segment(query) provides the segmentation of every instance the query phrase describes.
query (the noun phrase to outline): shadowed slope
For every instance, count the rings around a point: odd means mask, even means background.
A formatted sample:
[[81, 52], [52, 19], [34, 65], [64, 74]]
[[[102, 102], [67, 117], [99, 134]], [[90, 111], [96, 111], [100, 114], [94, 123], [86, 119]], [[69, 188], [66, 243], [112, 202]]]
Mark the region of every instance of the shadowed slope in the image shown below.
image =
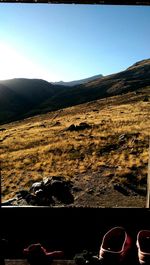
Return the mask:
[[[50, 111], [58, 110], [64, 108], [99, 99], [115, 95], [119, 95], [131, 91], [135, 91], [140, 88], [150, 85], [150, 58], [137, 63], [130, 67], [126, 70], [119, 73], [113, 74], [105, 77], [97, 78], [94, 80], [81, 85], [77, 85], [72, 87], [56, 85], [50, 83], [43, 80], [33, 79], [17, 79], [2, 81], [0, 81], [1, 88], [0, 99], [1, 110], [0, 119], [0, 123], [6, 123], [11, 121], [25, 118]], [[3, 115], [4, 109], [5, 111], [5, 115]], [[3, 90], [7, 87], [7, 90]], [[11, 97], [10, 94], [10, 89], [11, 91]]]
[[[150, 85], [150, 58], [137, 63], [130, 68], [122, 72], [111, 75], [94, 80], [82, 85], [72, 87], [68, 90], [60, 91], [60, 93], [54, 95], [49, 99], [43, 103], [38, 107], [38, 111], [40, 114], [40, 110], [45, 112], [48, 111], [56, 110], [67, 107], [83, 103], [88, 102], [102, 98], [129, 92], [130, 91], [135, 91], [140, 88]], [[30, 114], [32, 115], [32, 111]]]

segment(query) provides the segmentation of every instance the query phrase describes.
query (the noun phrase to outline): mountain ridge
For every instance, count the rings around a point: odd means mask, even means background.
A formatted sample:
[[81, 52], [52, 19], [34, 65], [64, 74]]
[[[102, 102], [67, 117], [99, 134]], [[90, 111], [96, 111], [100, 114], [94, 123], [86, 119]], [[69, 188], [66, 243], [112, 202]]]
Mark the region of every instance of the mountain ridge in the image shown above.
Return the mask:
[[57, 85], [72, 86], [83, 84], [87, 82], [91, 81], [98, 78], [102, 78], [104, 76], [102, 74], [96, 75], [90, 77], [78, 80], [72, 81], [63, 82], [65, 81], [53, 82], [51, 82], [52, 84]]
[[124, 93], [128, 93], [130, 91], [135, 91], [139, 89], [150, 85], [150, 59], [146, 59], [141, 61], [137, 62], [125, 70], [118, 73], [113, 74], [103, 77], [97, 78], [86, 83], [69, 87], [67, 86], [53, 84], [41, 79], [32, 79], [18, 78], [7, 80], [0, 81], [0, 124], [8, 123], [12, 121], [22, 119], [39, 114], [45, 113], [50, 111], [59, 110], [59, 109], [77, 105], [99, 99], [107, 97]]

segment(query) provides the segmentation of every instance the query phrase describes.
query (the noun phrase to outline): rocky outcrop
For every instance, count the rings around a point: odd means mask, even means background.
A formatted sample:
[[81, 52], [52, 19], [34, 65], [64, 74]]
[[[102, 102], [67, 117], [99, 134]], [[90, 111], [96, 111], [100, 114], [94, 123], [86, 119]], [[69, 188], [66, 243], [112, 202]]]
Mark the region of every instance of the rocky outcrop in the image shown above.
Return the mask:
[[64, 180], [64, 177], [60, 176], [54, 177], [56, 176], [48, 178], [44, 178], [42, 181], [33, 183], [29, 190], [24, 190], [24, 189], [17, 192], [16, 193], [15, 197], [0, 204], [3, 206], [18, 205], [23, 206], [23, 205], [44, 206], [56, 206], [62, 204], [68, 205], [73, 203], [74, 202], [74, 198], [72, 194], [72, 188], [73, 186], [71, 182], [69, 181]]

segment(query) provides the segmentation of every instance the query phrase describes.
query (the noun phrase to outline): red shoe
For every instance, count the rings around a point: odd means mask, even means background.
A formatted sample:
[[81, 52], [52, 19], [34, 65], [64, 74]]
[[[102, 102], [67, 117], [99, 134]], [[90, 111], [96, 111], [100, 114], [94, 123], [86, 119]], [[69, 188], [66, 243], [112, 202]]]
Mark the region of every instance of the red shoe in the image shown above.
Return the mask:
[[58, 260], [56, 259], [60, 259], [64, 258], [64, 252], [62, 251], [55, 251], [51, 252], [46, 252], [46, 255], [50, 257], [53, 257], [51, 258]]
[[126, 259], [128, 253], [131, 248], [131, 243], [132, 243], [131, 239], [127, 234], [124, 228], [120, 227], [114, 227], [105, 234], [103, 238], [99, 253], [99, 260], [104, 264], [116, 264], [122, 262]]
[[59, 251], [47, 252], [47, 250], [39, 243], [35, 244], [33, 244], [23, 250], [23, 252], [27, 258], [27, 259], [30, 264], [31, 265], [45, 265], [50, 264], [50, 260], [51, 261], [54, 259], [60, 259], [64, 257], [64, 253], [63, 251]]
[[150, 230], [143, 230], [139, 231], [139, 232], [137, 236], [137, 240], [136, 244], [138, 249], [138, 256], [140, 264], [150, 264]]
[[32, 254], [33, 255], [42, 255], [40, 254], [45, 255], [46, 255], [46, 249], [44, 249], [40, 243], [35, 243], [37, 244], [32, 244], [28, 246], [28, 247], [23, 250], [23, 253], [26, 255]]

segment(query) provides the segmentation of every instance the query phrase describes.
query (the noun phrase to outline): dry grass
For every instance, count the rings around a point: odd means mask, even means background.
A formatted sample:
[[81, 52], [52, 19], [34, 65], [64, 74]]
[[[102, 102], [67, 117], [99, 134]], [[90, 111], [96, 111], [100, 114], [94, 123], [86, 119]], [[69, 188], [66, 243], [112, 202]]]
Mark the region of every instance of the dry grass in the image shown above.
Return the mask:
[[[95, 172], [99, 171], [101, 167], [113, 168], [113, 170], [105, 169], [106, 178], [111, 173], [111, 181], [118, 181], [122, 183], [134, 183], [139, 187], [143, 187], [146, 183], [148, 156], [148, 139], [150, 131], [149, 122], [149, 102], [145, 102], [138, 96], [133, 93], [129, 93], [125, 96], [118, 96], [93, 102], [51, 113], [8, 124], [3, 126], [6, 130], [1, 132], [1, 144], [0, 149], [2, 188], [3, 199], [11, 198], [19, 188], [28, 188], [36, 180], [40, 180], [44, 177], [54, 175], [61, 175], [72, 180], [82, 173], [86, 173], [88, 171]], [[66, 129], [72, 124], [79, 125], [82, 121], [91, 125], [91, 129], [86, 129], [82, 131], [67, 131]]]

